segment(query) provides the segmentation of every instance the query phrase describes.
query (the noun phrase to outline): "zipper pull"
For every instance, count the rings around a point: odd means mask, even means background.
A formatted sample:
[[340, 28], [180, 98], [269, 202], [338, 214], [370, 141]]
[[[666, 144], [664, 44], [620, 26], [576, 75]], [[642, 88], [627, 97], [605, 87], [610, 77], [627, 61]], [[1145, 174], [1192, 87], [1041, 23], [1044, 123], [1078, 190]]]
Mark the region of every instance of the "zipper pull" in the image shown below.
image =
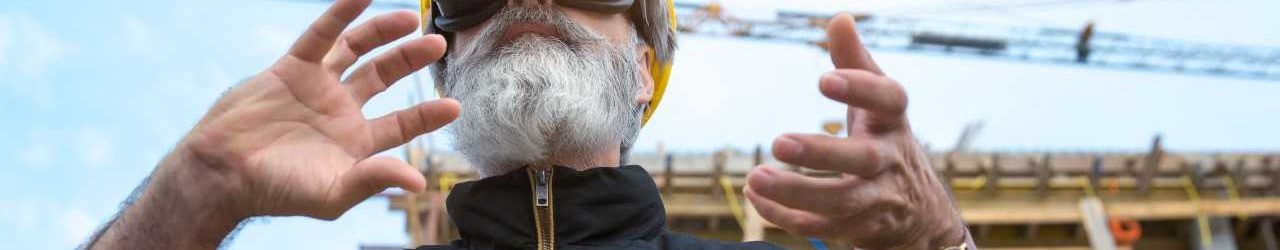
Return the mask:
[[544, 207], [549, 205], [548, 184], [548, 175], [547, 170], [536, 170], [535, 182], [535, 190], [536, 206]]

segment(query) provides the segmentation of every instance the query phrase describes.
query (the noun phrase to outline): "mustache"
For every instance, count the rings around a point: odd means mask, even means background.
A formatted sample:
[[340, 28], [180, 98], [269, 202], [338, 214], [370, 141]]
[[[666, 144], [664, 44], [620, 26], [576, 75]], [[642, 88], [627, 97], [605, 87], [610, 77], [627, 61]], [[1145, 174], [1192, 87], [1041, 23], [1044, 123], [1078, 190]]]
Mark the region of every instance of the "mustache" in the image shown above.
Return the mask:
[[508, 47], [514, 40], [504, 41], [503, 37], [506, 31], [513, 25], [523, 23], [532, 23], [543, 24], [551, 28], [555, 35], [552, 40], [558, 41], [572, 49], [592, 44], [607, 42], [606, 38], [582, 27], [556, 8], [549, 6], [517, 6], [509, 5], [490, 19], [490, 24], [482, 30], [470, 48], [466, 48], [460, 56], [475, 58], [490, 57]]

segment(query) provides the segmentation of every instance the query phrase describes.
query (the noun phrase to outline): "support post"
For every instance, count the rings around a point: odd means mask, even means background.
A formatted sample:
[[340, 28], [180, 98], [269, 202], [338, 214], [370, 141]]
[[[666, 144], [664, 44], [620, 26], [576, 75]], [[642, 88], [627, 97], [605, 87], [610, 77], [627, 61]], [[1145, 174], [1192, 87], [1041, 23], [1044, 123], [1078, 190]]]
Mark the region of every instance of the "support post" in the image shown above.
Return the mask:
[[753, 163], [752, 168], [759, 166], [763, 164], [763, 157], [762, 146], [758, 144], [754, 147], [753, 154]]
[[666, 152], [663, 156], [663, 163], [664, 167], [662, 192], [665, 197], [670, 197], [674, 190], [675, 185], [673, 176], [674, 178], [673, 156]]
[[1000, 158], [999, 154], [992, 154], [990, 159], [991, 159], [988, 171], [986, 172], [987, 182], [985, 188], [985, 193], [990, 196], [996, 196], [998, 189], [1000, 177], [1001, 170], [1000, 163]]
[[[743, 225], [743, 242], [754, 241], [765, 241], [765, 228], [763, 219], [755, 209], [752, 203], [748, 201], [749, 202], [744, 202], [744, 213], [745, 217]], [[762, 147], [757, 144], [753, 152], [753, 164], [752, 168], [761, 166], [763, 163], [763, 158]]]
[[948, 153], [944, 156], [944, 165], [942, 173], [942, 182], [945, 188], [950, 194], [954, 196], [954, 190], [953, 183], [956, 173], [956, 169], [955, 163], [953, 159], [954, 155], [954, 152]]
[[1137, 183], [1137, 189], [1140, 194], [1145, 196], [1150, 194], [1151, 184], [1152, 180], [1156, 174], [1164, 153], [1162, 148], [1161, 137], [1162, 136], [1158, 135], [1154, 137], [1150, 151], [1143, 163], [1143, 167], [1140, 171], [1140, 174]]
[[1262, 239], [1267, 250], [1280, 250], [1280, 244], [1278, 244], [1274, 233], [1273, 222], [1271, 218], [1263, 218], [1259, 223], [1259, 229], [1258, 234]]
[[[723, 149], [713, 153], [712, 170], [709, 182], [708, 181], [711, 195], [712, 193], [715, 200], [723, 200], [727, 194], [725, 194], [720, 185], [720, 180], [725, 173], [725, 167], [727, 160], [727, 149]], [[712, 231], [719, 231], [720, 225], [720, 217], [712, 216], [708, 218], [708, 229]]]
[[1032, 160], [1031, 166], [1035, 167], [1037, 184], [1036, 189], [1037, 199], [1044, 199], [1049, 196], [1050, 188], [1050, 181], [1052, 174], [1051, 159], [1051, 155], [1046, 153], [1039, 162]]
[[[1199, 223], [1194, 220], [1190, 223], [1195, 232], [1209, 233], [1207, 235], [1201, 235], [1197, 237], [1191, 237], [1192, 249], [1211, 250], [1234, 250], [1238, 249], [1236, 245], [1229, 218], [1217, 217], [1219, 218], [1205, 218], [1209, 223]], [[1207, 226], [1207, 230], [1202, 227]]]
[[1102, 155], [1096, 155], [1092, 161], [1088, 179], [1089, 177], [1089, 181], [1090, 189], [1095, 190], [1099, 190], [1101, 181], [1104, 174], [1104, 160]]

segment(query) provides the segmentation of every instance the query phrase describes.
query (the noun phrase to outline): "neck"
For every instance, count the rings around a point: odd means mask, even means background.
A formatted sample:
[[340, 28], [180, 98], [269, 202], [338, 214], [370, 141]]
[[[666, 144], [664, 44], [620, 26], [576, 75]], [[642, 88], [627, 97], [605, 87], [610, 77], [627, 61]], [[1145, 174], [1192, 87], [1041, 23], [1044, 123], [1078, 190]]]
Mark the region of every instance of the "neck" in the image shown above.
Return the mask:
[[[528, 166], [538, 169], [549, 169], [553, 166], [562, 166], [572, 168], [580, 171], [587, 169], [601, 167], [617, 167], [621, 165], [620, 142], [593, 152], [582, 154], [572, 154], [568, 155], [562, 154], [556, 154], [550, 155], [542, 161], [531, 164]], [[504, 173], [498, 173], [495, 175], [500, 175]]]

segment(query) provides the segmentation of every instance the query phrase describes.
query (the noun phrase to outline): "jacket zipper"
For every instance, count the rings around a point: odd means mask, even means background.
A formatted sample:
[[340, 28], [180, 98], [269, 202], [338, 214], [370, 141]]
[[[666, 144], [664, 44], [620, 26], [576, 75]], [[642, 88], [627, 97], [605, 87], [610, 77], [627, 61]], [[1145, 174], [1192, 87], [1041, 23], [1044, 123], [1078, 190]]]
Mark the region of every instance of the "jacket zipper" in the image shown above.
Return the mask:
[[533, 197], [535, 222], [537, 233], [537, 250], [553, 250], [555, 245], [554, 232], [554, 222], [552, 200], [552, 179], [551, 170], [534, 170], [530, 168], [530, 176], [533, 187]]

